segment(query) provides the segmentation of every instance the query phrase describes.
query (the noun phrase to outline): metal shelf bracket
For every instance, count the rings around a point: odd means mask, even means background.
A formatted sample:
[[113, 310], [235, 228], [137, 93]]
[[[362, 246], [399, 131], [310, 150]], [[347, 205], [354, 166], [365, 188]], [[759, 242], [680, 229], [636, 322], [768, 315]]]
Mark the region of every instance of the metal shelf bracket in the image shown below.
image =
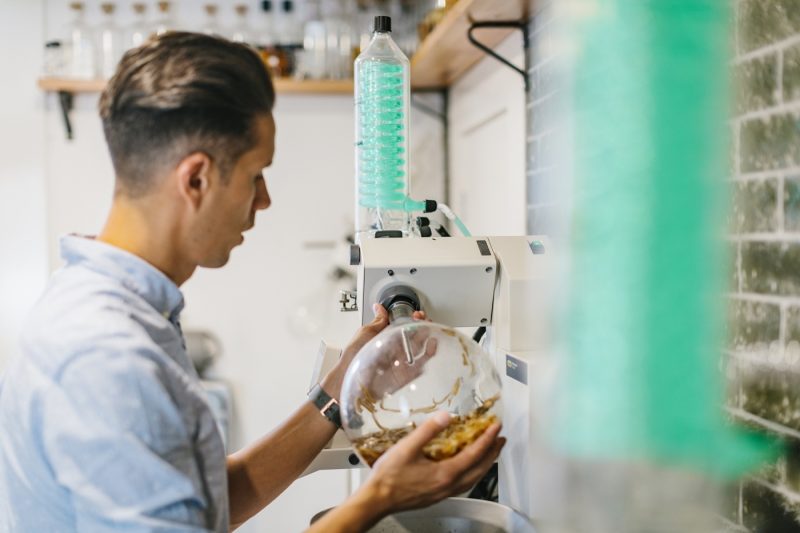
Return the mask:
[[523, 38], [523, 47], [527, 52], [529, 45], [528, 22], [523, 20], [515, 20], [511, 21], [471, 21], [467, 34], [470, 43], [484, 52], [520, 74], [523, 78], [526, 93], [529, 89], [529, 76], [526, 71], [518, 67], [475, 38], [473, 34], [474, 30], [484, 28], [511, 28], [520, 30]]
[[73, 131], [70, 117], [70, 113], [73, 108], [73, 95], [71, 92], [60, 90], [57, 94], [64, 124], [66, 136], [68, 140], [73, 140]]

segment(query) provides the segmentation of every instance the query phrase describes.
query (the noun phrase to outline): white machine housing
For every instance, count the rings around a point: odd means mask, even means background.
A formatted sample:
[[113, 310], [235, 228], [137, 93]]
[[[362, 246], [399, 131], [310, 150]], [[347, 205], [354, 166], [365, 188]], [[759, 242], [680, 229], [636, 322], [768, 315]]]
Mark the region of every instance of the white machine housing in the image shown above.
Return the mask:
[[363, 240], [360, 245], [360, 263], [358, 271], [357, 300], [363, 324], [369, 323], [374, 317], [371, 304], [380, 301], [381, 294], [390, 287], [400, 285], [412, 287], [420, 298], [422, 306], [431, 320], [455, 327], [476, 327], [490, 324], [497, 266], [497, 261], [486, 238], [384, 238]]
[[[430, 320], [456, 327], [487, 327], [484, 345], [493, 357], [503, 385], [503, 433], [508, 440], [499, 460], [499, 501], [530, 518], [546, 503], [547, 495], [534, 488], [534, 479], [540, 478], [546, 465], [533, 465], [538, 439], [535, 429], [539, 424], [533, 409], [542, 393], [537, 384], [546, 382], [552, 367], [550, 353], [554, 261], [550, 242], [546, 236], [509, 236], [503, 237], [390, 238], [364, 240], [360, 245], [360, 262], [358, 269], [357, 301], [363, 325], [373, 319], [372, 304], [378, 302], [383, 290], [394, 285], [404, 285], [411, 288], [419, 295], [423, 309]], [[341, 431], [336, 436], [305, 473], [321, 469], [354, 467], [352, 451]], [[315, 373], [319, 376], [339, 352], [322, 346]]]

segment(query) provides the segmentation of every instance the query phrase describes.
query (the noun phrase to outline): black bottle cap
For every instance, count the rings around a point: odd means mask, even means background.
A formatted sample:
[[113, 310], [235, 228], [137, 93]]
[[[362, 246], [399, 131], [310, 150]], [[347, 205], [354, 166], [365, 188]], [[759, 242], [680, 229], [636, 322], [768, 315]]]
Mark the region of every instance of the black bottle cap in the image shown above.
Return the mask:
[[435, 212], [438, 208], [438, 203], [434, 200], [425, 200], [425, 207], [424, 212], [427, 213]]
[[263, 0], [261, 3], [261, 7], [263, 11], [268, 12], [272, 11], [272, 1], [270, 0]]
[[374, 32], [381, 32], [379, 33], [391, 32], [391, 17], [387, 16], [376, 16], [374, 19]]
[[290, 0], [284, 0], [282, 3], [283, 10], [288, 13], [293, 11], [294, 5], [293, 7], [293, 2]]

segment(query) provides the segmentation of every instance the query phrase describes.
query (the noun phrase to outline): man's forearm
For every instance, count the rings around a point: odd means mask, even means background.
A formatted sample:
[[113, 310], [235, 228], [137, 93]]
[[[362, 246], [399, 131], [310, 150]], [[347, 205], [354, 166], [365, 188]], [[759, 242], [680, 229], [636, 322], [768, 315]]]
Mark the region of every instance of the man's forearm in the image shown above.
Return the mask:
[[309, 527], [306, 533], [362, 533], [372, 527], [388, 513], [388, 505], [385, 498], [371, 485], [367, 483], [341, 505], [331, 510]]
[[309, 465], [335, 433], [335, 427], [309, 402], [305, 402], [291, 416], [273, 431], [252, 445], [228, 457], [228, 489], [230, 505], [231, 526], [235, 528], [257, 513], [284, 491]]

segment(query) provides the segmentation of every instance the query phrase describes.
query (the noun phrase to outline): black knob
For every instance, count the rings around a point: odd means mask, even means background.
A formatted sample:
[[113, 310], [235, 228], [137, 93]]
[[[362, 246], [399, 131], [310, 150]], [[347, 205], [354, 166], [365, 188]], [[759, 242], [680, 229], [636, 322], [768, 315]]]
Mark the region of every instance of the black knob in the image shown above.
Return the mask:
[[350, 266], [358, 266], [361, 261], [361, 255], [360, 246], [356, 244], [350, 245]]
[[351, 453], [348, 458], [348, 462], [352, 465], [354, 466], [358, 464], [359, 464], [360, 460], [356, 455], [357, 454]]
[[387, 16], [376, 16], [374, 20], [374, 31], [382, 33], [391, 32], [391, 17]]

